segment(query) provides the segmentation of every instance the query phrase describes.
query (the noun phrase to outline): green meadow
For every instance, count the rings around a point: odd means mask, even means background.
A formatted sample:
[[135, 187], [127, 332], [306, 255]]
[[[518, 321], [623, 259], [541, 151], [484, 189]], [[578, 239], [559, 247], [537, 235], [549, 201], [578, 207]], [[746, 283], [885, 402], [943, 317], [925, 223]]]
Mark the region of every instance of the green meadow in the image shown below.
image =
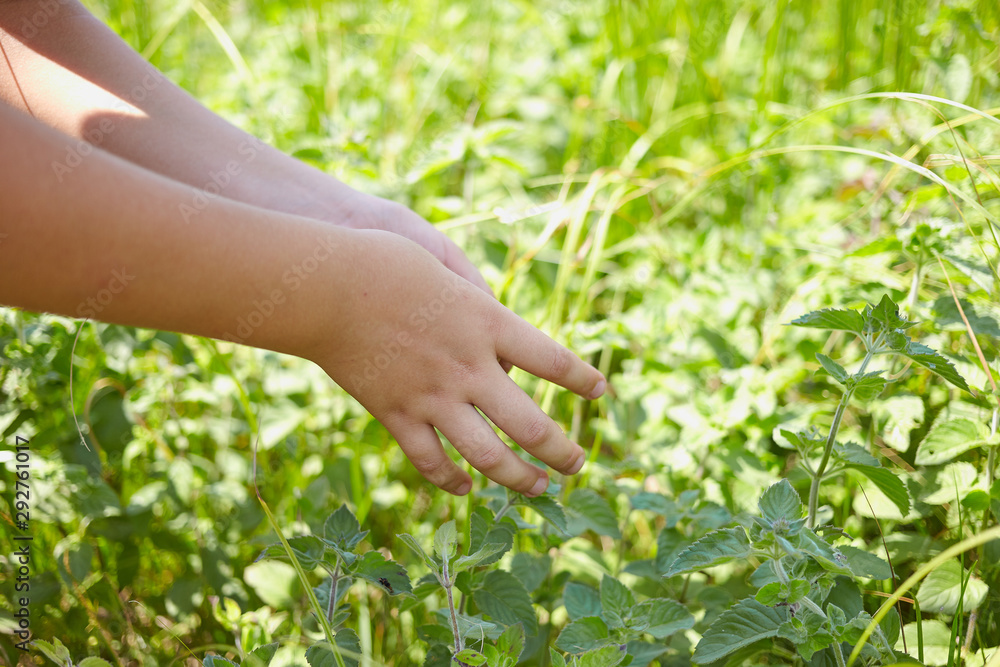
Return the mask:
[[[452, 497], [421, 479], [384, 428], [317, 367], [303, 360], [207, 339], [0, 308], [0, 526], [0, 664], [76, 665], [221, 665], [578, 667], [722, 665], [1000, 665], [1000, 483], [998, 479], [1000, 340], [1000, 4], [983, 1], [850, 0], [769, 2], [634, 0], [264, 2], [88, 0], [87, 6], [168, 77], [231, 122], [360, 190], [402, 202], [448, 233], [480, 268], [501, 302], [601, 369], [610, 380], [607, 395], [591, 403], [516, 369], [511, 376], [591, 455], [580, 475], [554, 478], [547, 495], [529, 500], [479, 476], [467, 498]], [[22, 438], [31, 444], [31, 651], [18, 650], [16, 448]]]

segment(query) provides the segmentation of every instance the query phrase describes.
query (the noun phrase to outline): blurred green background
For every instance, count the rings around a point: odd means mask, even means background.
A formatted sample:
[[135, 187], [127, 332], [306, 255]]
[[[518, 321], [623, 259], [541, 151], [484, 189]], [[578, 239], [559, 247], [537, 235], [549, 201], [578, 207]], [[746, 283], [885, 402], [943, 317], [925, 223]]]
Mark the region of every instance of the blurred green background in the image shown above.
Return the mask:
[[[984, 216], [911, 168], [894, 168], [884, 155], [930, 170], [997, 216], [998, 127], [957, 104], [995, 113], [999, 106], [1000, 6], [995, 1], [661, 1], [441, 2], [86, 2], [94, 12], [171, 79], [233, 123], [360, 189], [405, 203], [446, 231], [472, 256], [505, 304], [600, 367], [612, 379], [609, 396], [591, 405], [515, 371], [516, 378], [592, 455], [592, 464], [566, 485], [596, 488], [627, 516], [626, 491], [645, 488], [675, 495], [692, 488], [735, 513], [752, 508], [761, 489], [789, 471], [789, 456], [771, 437], [778, 425], [828, 420], [836, 397], [815, 373], [814, 353], [844, 343], [781, 326], [813, 308], [859, 305], [889, 292], [926, 326], [918, 337], [948, 354], [974, 387], [986, 384], [933, 253], [947, 255], [949, 275], [982, 325], [984, 354], [996, 370], [995, 243]], [[78, 321], [1, 309], [0, 431], [33, 441], [34, 633], [63, 640], [75, 656], [99, 655], [121, 664], [184, 665], [211, 650], [234, 655], [263, 641], [281, 640], [283, 664], [300, 664], [304, 637], [316, 635], [289, 567], [253, 560], [272, 538], [250, 484], [253, 442], [259, 435], [258, 485], [289, 535], [316, 529], [342, 501], [354, 507], [372, 545], [412, 562], [394, 536], [405, 530], [425, 540], [446, 518], [464, 519], [478, 499], [453, 499], [423, 482], [382, 428], [316, 368], [299, 360], [191, 337], [96, 324], [84, 325], [72, 356]], [[926, 502], [906, 518], [856, 502], [854, 482], [824, 487], [827, 518], [866, 543], [878, 538], [873, 513], [903, 539], [894, 564], [905, 572], [969, 526], [948, 502]], [[887, 447], [906, 469], [935, 415], [957, 398], [925, 374], [910, 375], [845, 427], [859, 442]], [[415, 629], [431, 611], [419, 606], [405, 612], [363, 585], [350, 593], [360, 613], [350, 621], [375, 665], [419, 665], [425, 656]], [[558, 552], [558, 567], [585, 574], [596, 564], [614, 570], [655, 553], [655, 525], [633, 516], [620, 543], [581, 535]], [[998, 590], [993, 587], [981, 615], [982, 646], [1000, 644]], [[993, 480], [984, 448], [965, 454], [980, 487]], [[0, 628], [11, 628], [11, 591], [0, 585]], [[955, 104], [874, 95], [896, 91], [946, 98]], [[5, 470], [0, 513], [7, 522], [12, 482]], [[718, 582], [721, 599], [746, 586], [736, 577]], [[81, 447], [70, 405], [71, 365], [73, 404], [91, 451]], [[13, 665], [19, 656], [4, 633], [0, 661]], [[939, 468], [922, 470], [932, 491]]]

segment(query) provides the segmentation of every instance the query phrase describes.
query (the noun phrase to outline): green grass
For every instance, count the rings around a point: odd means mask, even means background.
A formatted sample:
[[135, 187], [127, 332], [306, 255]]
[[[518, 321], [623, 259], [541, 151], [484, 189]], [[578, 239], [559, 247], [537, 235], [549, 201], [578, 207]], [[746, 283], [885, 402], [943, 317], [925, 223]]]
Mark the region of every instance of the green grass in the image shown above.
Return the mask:
[[[996, 378], [1000, 7], [990, 2], [89, 2], [87, 4], [155, 65], [218, 113], [357, 188], [401, 201], [440, 226], [469, 251], [505, 305], [594, 362], [611, 380], [610, 395], [591, 405], [515, 370], [514, 377], [591, 453], [591, 462], [560, 497], [594, 488], [614, 508], [623, 537], [620, 541], [585, 530], [558, 541], [551, 530], [519, 531], [514, 552], [554, 557], [552, 573], [533, 595], [542, 623], [529, 664], [547, 664], [546, 651], [568, 619], [558, 573], [595, 585], [605, 572], [619, 576], [642, 596], [678, 599], [699, 618], [689, 633], [673, 637], [660, 665], [686, 665], [700, 636], [721, 610], [752, 594], [746, 562], [670, 579], [643, 578], [639, 564], [664, 550], [667, 518], [631, 509], [630, 501], [642, 489], [678, 499], [687, 491], [732, 513], [756, 512], [761, 491], [786, 476], [804, 499], [809, 482], [776, 429], [829, 425], [839, 396], [831, 378], [818, 372], [817, 351], [856, 366], [864, 352], [846, 335], [820, 336], [784, 325], [816, 308], [857, 308], [887, 293], [921, 324], [912, 337], [942, 352], [978, 392], [971, 397], [922, 372], [885, 358], [880, 365], [896, 380], [877, 401], [848, 407], [840, 431], [901, 477], [915, 503], [905, 518], [865, 478], [848, 473], [820, 488], [820, 522], [845, 528], [855, 545], [881, 555], [884, 534], [896, 579], [865, 584], [864, 605], [872, 613], [907, 579], [947, 548], [995, 528], [1000, 510], [996, 483], [995, 398], [969, 332]], [[406, 532], [428, 545], [437, 527], [454, 518], [462, 535], [493, 491], [479, 476], [470, 501], [446, 496], [423, 483], [381, 427], [314, 367], [294, 359], [189, 337], [85, 324], [75, 356], [69, 355], [79, 322], [3, 309], [0, 431], [31, 438], [35, 449], [36, 636], [62, 638], [74, 657], [100, 655], [119, 664], [193, 664], [209, 651], [239, 656], [256, 644], [281, 642], [280, 664], [300, 664], [306, 647], [324, 632], [309, 615], [305, 592], [285, 565], [253, 564], [264, 545], [276, 541], [249, 482], [253, 442], [259, 434], [258, 486], [286, 536], [321, 532], [323, 521], [343, 501], [360, 519], [368, 547], [385, 549], [398, 561], [424, 572], [395, 535]], [[405, 605], [359, 583], [347, 594], [367, 665], [422, 664], [421, 626], [438, 622], [443, 594]], [[965, 566], [989, 587], [974, 615], [901, 604], [902, 623], [942, 622], [971, 650], [962, 664], [981, 664], [1000, 645], [1000, 547], [995, 539], [966, 554]], [[916, 462], [934, 431], [951, 418], [971, 420], [986, 430], [984, 442], [933, 465]], [[757, 665], [800, 661], [790, 643], [745, 659]], [[76, 409], [93, 452], [79, 448], [73, 416], [67, 411], [71, 365]], [[694, 540], [712, 528], [708, 519], [683, 517], [678, 539]], [[0, 586], [0, 627], [9, 627], [14, 606], [7, 584]], [[934, 649], [907, 645], [930, 664], [959, 664], [955, 647], [944, 646], [945, 662], [931, 663]], [[4, 521], [13, 484], [2, 477]], [[0, 660], [18, 659], [6, 634]], [[945, 498], [948, 480], [960, 479], [958, 496]], [[949, 289], [950, 279], [970, 324], [966, 326]], [[236, 600], [240, 614], [225, 615], [225, 598]]]

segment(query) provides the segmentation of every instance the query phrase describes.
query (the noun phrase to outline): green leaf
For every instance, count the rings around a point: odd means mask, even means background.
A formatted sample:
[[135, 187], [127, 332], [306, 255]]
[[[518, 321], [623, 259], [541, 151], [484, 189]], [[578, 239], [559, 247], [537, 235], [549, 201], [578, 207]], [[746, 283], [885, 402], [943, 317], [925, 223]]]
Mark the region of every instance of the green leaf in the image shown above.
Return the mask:
[[330, 541], [346, 551], [351, 551], [367, 535], [369, 531], [361, 531], [360, 524], [355, 516], [346, 505], [341, 505], [338, 509], [327, 517], [324, 526], [324, 536]]
[[885, 468], [849, 463], [845, 467], [858, 471], [872, 481], [899, 510], [904, 518], [910, 512], [910, 501], [909, 494], [903, 482], [891, 471]]
[[473, 649], [465, 649], [454, 656], [455, 660], [461, 663], [474, 667], [479, 667], [487, 662], [487, 657]]
[[842, 330], [862, 335], [864, 330], [864, 318], [858, 311], [843, 309], [825, 309], [812, 312], [793, 320], [790, 324], [795, 326], [828, 330]]
[[674, 501], [662, 494], [643, 491], [633, 496], [630, 501], [634, 509], [641, 510], [651, 511], [668, 519], [667, 527], [671, 527], [676, 521], [678, 516], [681, 512]]
[[519, 579], [529, 593], [534, 592], [545, 580], [548, 576], [552, 565], [552, 558], [547, 554], [532, 554], [525, 552], [517, 552], [511, 562], [510, 571]]
[[885, 371], [880, 370], [866, 373], [862, 375], [853, 375], [847, 379], [847, 387], [853, 390], [853, 396], [859, 400], [866, 402], [878, 397], [884, 390], [888, 381], [880, 375]]
[[798, 494], [785, 478], [773, 485], [764, 491], [758, 503], [758, 507], [763, 518], [771, 525], [780, 520], [790, 523], [802, 518], [803, 510], [801, 500]]
[[546, 494], [531, 498], [519, 494], [516, 496], [516, 504], [529, 507], [537, 512], [563, 534], [567, 534], [567, 519], [562, 507], [556, 501], [553, 496]]
[[567, 667], [565, 659], [562, 654], [553, 646], [549, 646], [549, 656], [552, 667]]
[[614, 645], [610, 645], [589, 651], [580, 656], [578, 661], [579, 667], [614, 667], [622, 662], [628, 655], [625, 646]]
[[804, 527], [800, 532], [801, 552], [807, 554], [815, 561], [826, 570], [833, 573], [849, 575], [853, 574], [846, 564], [846, 559], [813, 531]]
[[840, 545], [837, 550], [846, 558], [847, 564], [856, 576], [879, 580], [889, 579], [891, 575], [889, 564], [878, 556], [849, 545]]
[[739, 649], [762, 639], [776, 636], [778, 629], [787, 617], [785, 613], [773, 608], [765, 606], [752, 599], [744, 599], [723, 613], [709, 626], [696, 648], [692, 661], [696, 663], [712, 663]]
[[296, 598], [300, 593], [301, 586], [297, 575], [293, 567], [287, 563], [275, 561], [266, 561], [251, 564], [245, 568], [243, 577], [246, 582], [265, 603], [276, 609], [290, 609], [294, 604]]
[[412, 587], [409, 576], [404, 568], [394, 561], [387, 559], [378, 551], [371, 551], [359, 556], [350, 567], [344, 569], [349, 573], [370, 583], [378, 586], [391, 595], [407, 594], [412, 593]]
[[695, 619], [685, 607], [676, 601], [664, 598], [655, 598], [643, 602], [633, 608], [630, 616], [633, 622], [642, 624], [635, 628], [649, 634], [658, 639], [664, 639], [678, 631], [693, 627]]
[[824, 354], [818, 353], [817, 352], [816, 357], [824, 369], [835, 379], [842, 384], [846, 382], [848, 375], [844, 367]]
[[537, 619], [529, 595], [519, 580], [508, 572], [501, 570], [494, 570], [486, 573], [481, 587], [473, 592], [473, 598], [477, 606], [492, 619], [504, 625], [512, 625], [520, 622], [524, 624], [525, 630], [528, 634], [534, 636], [538, 631]]
[[966, 382], [959, 374], [952, 363], [933, 349], [916, 342], [910, 341], [903, 350], [896, 353], [906, 357], [929, 370], [964, 391], [971, 393], [971, 390]]
[[51, 642], [39, 639], [32, 640], [31, 645], [46, 655], [49, 659], [63, 667], [68, 664], [72, 664], [72, 658], [68, 650], [58, 638], [54, 637]]
[[501, 635], [497, 641], [497, 648], [503, 656], [512, 659], [511, 665], [516, 664], [524, 650], [525, 644], [525, 633], [523, 625], [519, 623], [509, 626]]
[[260, 646], [250, 652], [242, 662], [240, 667], [267, 667], [277, 651], [279, 644], [276, 642]]
[[[948, 560], [928, 575], [921, 585], [916, 596], [921, 609], [925, 613], [953, 615], [957, 613], [961, 600], [963, 613], [968, 613], [980, 606], [988, 593], [988, 586], [980, 579], [969, 574], [958, 560]], [[961, 593], [965, 581], [964, 597]]]
[[743, 559], [748, 557], [752, 551], [745, 529], [738, 527], [710, 532], [682, 551], [671, 565], [665, 576], [673, 576], [692, 572], [726, 563], [736, 559]]
[[455, 521], [451, 520], [439, 527], [435, 533], [434, 542], [434, 553], [443, 561], [449, 560], [456, 554], [458, 537]]
[[[223, 657], [215, 655], [209, 655], [202, 660], [203, 667], [238, 667], [237, 664]], [[64, 667], [65, 667], [66, 663], [62, 663]]]
[[632, 640], [627, 643], [626, 648], [628, 655], [632, 657], [632, 661], [628, 663], [630, 667], [646, 667], [655, 659], [668, 650], [668, 646], [636, 640]]
[[[342, 629], [335, 635], [334, 640], [346, 667], [358, 667], [361, 652], [360, 641], [356, 633], [349, 629]], [[337, 667], [337, 662], [333, 647], [326, 640], [314, 644], [306, 650], [306, 660], [310, 667]]]
[[856, 464], [874, 467], [881, 467], [881, 463], [864, 448], [857, 444], [852, 442], [844, 443], [836, 442], [833, 453], [836, 458], [845, 463]]
[[509, 545], [498, 543], [486, 543], [477, 552], [457, 558], [452, 565], [450, 572], [456, 574], [469, 569], [483, 565], [494, 563], [510, 548]]
[[580, 532], [589, 529], [597, 534], [611, 537], [615, 539], [621, 539], [621, 535], [618, 525], [617, 518], [608, 501], [590, 489], [576, 489], [571, 493], [567, 502], [567, 509], [573, 520], [573, 528], [570, 532]]
[[560, 633], [554, 645], [561, 650], [571, 653], [578, 654], [604, 646], [611, 642], [608, 629], [603, 620], [597, 617], [586, 617], [572, 621], [566, 625]]
[[[111, 663], [102, 658], [96, 657], [86, 657], [77, 663], [77, 667], [112, 667]], [[244, 662], [243, 665], [248, 664]]]
[[397, 537], [413, 551], [422, 558], [424, 562], [431, 571], [435, 573], [440, 573], [440, 564], [430, 557], [423, 549], [413, 536], [405, 533], [403, 534], [397, 534]]
[[616, 579], [608, 575], [604, 575], [600, 585], [600, 595], [602, 611], [606, 614], [610, 612], [622, 620], [636, 604], [634, 596], [626, 586]]
[[936, 420], [916, 451], [915, 463], [919, 465], [937, 465], [946, 463], [969, 450], [996, 443], [990, 443], [988, 427], [984, 424], [967, 418], [955, 418], [944, 420]]
[[489, 565], [499, 560], [513, 545], [513, 540], [517, 527], [513, 520], [506, 517], [497, 522], [491, 512], [486, 507], [478, 507], [470, 517], [470, 538], [469, 555], [474, 554], [479, 551], [487, 544], [495, 544], [502, 545], [504, 549], [483, 556], [484, 560], [479, 562], [478, 566]]
[[899, 315], [899, 307], [886, 293], [874, 308], [866, 308], [866, 312], [872, 323], [878, 323], [882, 327], [871, 327], [876, 331], [880, 329], [887, 330], [892, 329], [907, 328], [913, 324]]
[[[327, 547], [320, 538], [311, 535], [294, 537], [287, 540], [292, 552], [304, 569], [308, 570], [316, 568], [323, 559]], [[265, 559], [289, 559], [289, 555], [281, 543], [276, 543], [265, 548], [258, 557], [257, 561]]]
[[600, 616], [602, 609], [600, 593], [590, 586], [575, 582], [571, 582], [566, 585], [563, 597], [564, 604], [568, 615], [571, 620], [576, 620], [584, 617], [595, 616]]

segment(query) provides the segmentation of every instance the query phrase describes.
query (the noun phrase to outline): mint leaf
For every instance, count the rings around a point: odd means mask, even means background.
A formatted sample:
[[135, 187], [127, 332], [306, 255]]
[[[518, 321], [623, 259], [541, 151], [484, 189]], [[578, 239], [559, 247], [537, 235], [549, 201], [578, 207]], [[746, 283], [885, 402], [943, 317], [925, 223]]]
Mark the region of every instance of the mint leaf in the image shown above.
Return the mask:
[[385, 558], [379, 551], [370, 551], [360, 556], [346, 571], [355, 576], [366, 580], [372, 584], [377, 585], [390, 595], [407, 594], [412, 593], [412, 586], [406, 570], [400, 564]]
[[397, 534], [397, 537], [413, 551], [422, 558], [426, 565], [436, 574], [440, 572], [440, 565], [427, 554], [413, 536], [403, 533], [405, 534]]
[[555, 643], [556, 648], [564, 651], [577, 654], [599, 648], [611, 642], [608, 629], [604, 622], [598, 617], [585, 617], [571, 622], [561, 631]]
[[563, 597], [563, 601], [568, 615], [571, 621], [590, 616], [600, 616], [602, 609], [601, 599], [598, 591], [587, 585], [574, 582], [570, 582], [566, 586]]
[[846, 558], [847, 564], [856, 576], [880, 580], [890, 579], [892, 573], [888, 563], [875, 555], [849, 545], [840, 545], [837, 550]]
[[563, 509], [551, 495], [546, 494], [532, 498], [518, 494], [516, 497], [516, 504], [529, 507], [540, 514], [542, 517], [548, 521], [562, 533], [567, 535], [567, 520]]
[[369, 531], [361, 531], [360, 524], [355, 516], [346, 505], [341, 505], [336, 511], [329, 515], [324, 524], [324, 534], [327, 540], [335, 544], [345, 551], [351, 551], [367, 535]]
[[[626, 586], [616, 579], [608, 575], [604, 575], [600, 585], [601, 608], [606, 615], [609, 611], [622, 620], [636, 604], [634, 596]], [[611, 624], [609, 618], [604, 619]]]
[[818, 353], [817, 352], [816, 357], [824, 369], [833, 377], [842, 384], [846, 382], [848, 375], [844, 367], [824, 354]]
[[657, 639], [664, 639], [678, 631], [693, 627], [695, 619], [685, 607], [676, 601], [664, 598], [656, 598], [642, 602], [633, 608], [630, 615], [631, 625], [635, 630], [648, 633]]
[[581, 532], [588, 529], [599, 535], [609, 536], [615, 539], [622, 539], [615, 514], [608, 501], [590, 489], [576, 489], [571, 493], [567, 502], [567, 510], [572, 518], [572, 527], [571, 532]]
[[615, 645], [610, 645], [589, 651], [579, 657], [579, 667], [614, 667], [622, 662], [628, 655], [625, 646]]
[[771, 525], [780, 520], [786, 521], [790, 523], [802, 518], [802, 503], [800, 497], [786, 478], [765, 490], [757, 504], [763, 518]]
[[704, 664], [715, 662], [735, 651], [762, 639], [775, 636], [779, 628], [787, 617], [787, 613], [761, 604], [754, 599], [744, 599], [720, 615], [705, 632], [692, 657], [692, 662]]
[[839, 330], [851, 332], [860, 335], [864, 334], [864, 318], [858, 311], [843, 309], [826, 309], [806, 314], [792, 321], [790, 325], [802, 327], [829, 330]]
[[506, 629], [497, 640], [497, 648], [502, 655], [511, 660], [511, 665], [516, 664], [524, 649], [525, 643], [525, 634], [523, 626], [519, 623], [511, 626]]
[[[304, 569], [309, 570], [316, 568], [323, 559], [327, 547], [320, 538], [310, 535], [293, 537], [287, 540], [293, 554]], [[289, 559], [289, 555], [281, 543], [270, 545], [263, 550], [256, 560], [271, 559]]]
[[957, 418], [948, 420], [936, 420], [917, 450], [915, 461], [917, 465], [937, 465], [946, 463], [968, 450], [995, 443], [989, 443], [989, 432], [985, 424], [966, 418]]
[[910, 498], [905, 485], [893, 472], [883, 467], [847, 463], [845, 467], [858, 471], [872, 481], [899, 510], [902, 516], [906, 516], [910, 510]]
[[957, 371], [953, 364], [940, 354], [932, 349], [919, 343], [910, 341], [905, 348], [896, 353], [908, 358], [931, 371], [955, 386], [967, 392], [971, 393], [970, 387]]
[[736, 527], [711, 532], [696, 541], [681, 552], [671, 565], [665, 576], [672, 576], [692, 572], [726, 563], [732, 560], [747, 558], [752, 551], [748, 537], [743, 528]]
[[450, 520], [438, 528], [435, 533], [434, 540], [434, 553], [443, 561], [449, 561], [456, 554], [458, 537], [455, 521]]
[[538, 629], [537, 619], [528, 594], [521, 582], [510, 573], [502, 570], [494, 570], [486, 573], [481, 588], [474, 591], [473, 598], [476, 604], [484, 613], [497, 622], [509, 626], [520, 622], [524, 624], [525, 630], [528, 634], [534, 636]]

